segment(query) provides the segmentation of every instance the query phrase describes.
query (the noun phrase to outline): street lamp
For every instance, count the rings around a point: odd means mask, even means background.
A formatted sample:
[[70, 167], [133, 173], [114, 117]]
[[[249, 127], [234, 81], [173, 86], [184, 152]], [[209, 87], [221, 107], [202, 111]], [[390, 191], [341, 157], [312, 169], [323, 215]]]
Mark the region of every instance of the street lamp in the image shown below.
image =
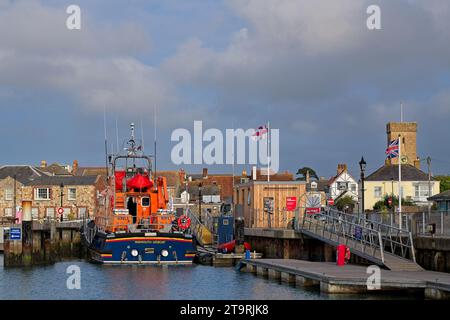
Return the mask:
[[[361, 189], [362, 195], [361, 195], [362, 213], [366, 212], [365, 211], [364, 194], [365, 189], [364, 188], [364, 175], [366, 168], [366, 163], [363, 157], [362, 157], [359, 163], [361, 175]], [[364, 217], [365, 219], [365, 214]]]
[[202, 183], [200, 183], [198, 188], [199, 194], [199, 220], [201, 224], [202, 222], [202, 213], [201, 208], [202, 196], [202, 192], [203, 186], [202, 188]]
[[[60, 207], [63, 208], [63, 198], [64, 194], [63, 192], [64, 188], [64, 184], [62, 182], [60, 185]], [[60, 220], [62, 223], [63, 219], [63, 212], [60, 217]]]

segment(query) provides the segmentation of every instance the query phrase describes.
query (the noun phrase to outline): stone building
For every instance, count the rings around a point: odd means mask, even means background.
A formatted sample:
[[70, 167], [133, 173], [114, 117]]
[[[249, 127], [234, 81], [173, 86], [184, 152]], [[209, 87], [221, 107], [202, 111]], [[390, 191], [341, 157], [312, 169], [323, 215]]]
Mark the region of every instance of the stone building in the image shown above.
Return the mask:
[[[20, 207], [23, 200], [32, 200], [32, 214], [34, 219], [42, 219], [46, 217], [55, 217], [57, 212], [58, 208], [62, 207], [64, 211], [63, 217], [68, 218], [79, 218], [87, 215], [92, 216], [101, 204], [100, 201], [100, 193], [105, 187], [105, 181], [103, 177], [99, 176], [87, 176], [57, 175], [39, 168], [30, 166], [2, 166], [0, 169], [0, 216], [2, 220], [9, 219], [14, 219], [16, 212], [20, 210]], [[62, 190], [63, 196], [61, 197]]]
[[414, 166], [418, 169], [420, 169], [420, 161], [417, 155], [417, 122], [390, 122], [386, 124], [387, 142], [387, 146], [392, 141], [400, 137], [401, 147], [401, 159], [397, 158], [389, 159], [386, 160], [386, 164], [390, 164], [394, 165], [398, 164], [398, 161], [401, 160], [403, 164], [409, 164]]
[[[364, 210], [372, 210], [375, 203], [383, 199], [387, 196], [394, 196], [399, 197], [399, 193], [402, 198], [411, 201], [418, 206], [428, 206], [428, 198], [439, 193], [440, 189], [439, 182], [429, 174], [420, 170], [420, 159], [417, 155], [417, 122], [390, 122], [386, 125], [387, 145], [392, 141], [400, 137], [401, 149], [401, 158], [397, 157], [392, 159], [386, 159], [384, 165], [366, 176], [365, 180], [364, 201]], [[399, 160], [401, 164], [401, 173], [402, 179], [401, 184], [401, 188], [399, 188]], [[359, 189], [362, 189], [360, 183]]]

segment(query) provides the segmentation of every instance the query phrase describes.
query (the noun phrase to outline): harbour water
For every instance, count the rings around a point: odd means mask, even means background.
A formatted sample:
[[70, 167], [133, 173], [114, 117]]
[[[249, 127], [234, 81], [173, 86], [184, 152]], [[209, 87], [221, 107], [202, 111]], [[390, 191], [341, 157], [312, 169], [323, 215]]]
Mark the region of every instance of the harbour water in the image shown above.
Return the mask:
[[[0, 255], [0, 299], [5, 300], [11, 299], [92, 300], [106, 299], [183, 300], [248, 300], [252, 299], [271, 300], [308, 300], [331, 299], [374, 299], [374, 296], [357, 295], [347, 296], [338, 295], [332, 296], [324, 296], [317, 290], [306, 290], [282, 284], [247, 273], [238, 272], [233, 268], [217, 268], [199, 265], [185, 266], [117, 266], [95, 265], [82, 260], [77, 260], [61, 262], [48, 266], [35, 267], [27, 269], [19, 268], [3, 268], [3, 255]], [[68, 289], [66, 283], [69, 276], [66, 269], [72, 265], [80, 266], [81, 276], [81, 289]], [[410, 299], [414, 297], [390, 296], [376, 296], [376, 299]]]

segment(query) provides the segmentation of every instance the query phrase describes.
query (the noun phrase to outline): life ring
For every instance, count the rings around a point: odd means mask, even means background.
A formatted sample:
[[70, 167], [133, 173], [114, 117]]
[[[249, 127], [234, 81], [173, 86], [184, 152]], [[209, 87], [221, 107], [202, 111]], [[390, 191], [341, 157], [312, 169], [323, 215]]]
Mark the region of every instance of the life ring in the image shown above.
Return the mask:
[[191, 223], [191, 219], [188, 217], [184, 215], [181, 215], [177, 222], [180, 229], [184, 230], [190, 227]]
[[347, 246], [345, 254], [345, 260], [348, 261], [350, 260], [351, 253], [349, 248]]

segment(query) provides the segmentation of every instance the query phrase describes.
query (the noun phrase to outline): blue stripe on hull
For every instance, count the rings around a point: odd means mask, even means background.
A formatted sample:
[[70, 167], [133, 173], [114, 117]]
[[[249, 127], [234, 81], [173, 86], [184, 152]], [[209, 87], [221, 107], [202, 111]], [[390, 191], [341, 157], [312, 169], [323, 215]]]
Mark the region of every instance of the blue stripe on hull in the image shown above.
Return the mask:
[[[166, 240], [152, 240], [146, 241], [122, 240], [119, 242], [106, 242], [103, 248], [92, 248], [91, 255], [92, 259], [100, 263], [128, 263], [132, 264], [139, 263], [192, 263], [196, 250], [193, 241], [185, 242]], [[163, 250], [167, 250], [168, 255], [165, 257], [161, 254]], [[136, 257], [132, 255], [132, 250], [137, 250], [138, 254]], [[125, 258], [122, 262], [122, 257], [123, 251]]]

